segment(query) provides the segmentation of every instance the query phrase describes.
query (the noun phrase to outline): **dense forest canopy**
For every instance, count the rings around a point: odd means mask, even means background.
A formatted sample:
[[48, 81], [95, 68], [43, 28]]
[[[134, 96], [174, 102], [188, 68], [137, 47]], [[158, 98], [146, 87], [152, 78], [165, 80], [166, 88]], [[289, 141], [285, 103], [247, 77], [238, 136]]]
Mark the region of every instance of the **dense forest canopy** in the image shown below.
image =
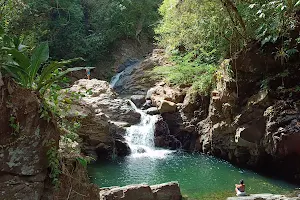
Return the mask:
[[83, 57], [89, 61], [94, 62], [106, 56], [107, 56], [110, 46], [119, 39], [129, 37], [137, 39], [141, 31], [146, 34], [150, 39], [154, 35], [153, 28], [159, 17], [157, 11], [159, 0], [146, 0], [142, 1], [120, 0], [50, 0], [20, 0], [16, 1], [8, 0], [1, 0], [1, 23], [10, 34], [16, 35], [21, 37], [27, 45], [32, 45], [45, 40], [49, 41], [51, 56], [58, 59], [63, 58]]
[[150, 38], [156, 38], [155, 43], [166, 49], [175, 64], [175, 68], [157, 68], [155, 72], [165, 77], [170, 84], [192, 84], [196, 90], [207, 93], [212, 87], [212, 77], [217, 67], [223, 59], [233, 57], [235, 53], [242, 49], [252, 40], [260, 41], [262, 46], [268, 43], [279, 43], [281, 47], [274, 53], [276, 58], [284, 61], [293, 54], [297, 52], [289, 35], [290, 31], [297, 27], [297, 12], [300, 6], [300, 0], [250, 0], [157, 0], [36, 0], [1, 0], [1, 25], [9, 36], [17, 36], [23, 44], [33, 47], [44, 41], [49, 41], [51, 58], [60, 60], [81, 57], [85, 59], [87, 66], [93, 66], [110, 55], [112, 47], [119, 39], [130, 38], [139, 42], [141, 33]]
[[262, 41], [262, 45], [268, 42], [276, 42], [279, 37], [288, 35], [288, 30], [295, 28], [296, 24], [295, 11], [299, 9], [300, 1], [286, 0], [270, 1], [266, 0], [246, 1], [241, 0], [237, 1], [225, 0], [187, 0], [183, 1], [173, 0], [165, 0], [159, 10], [163, 18], [161, 23], [155, 31], [158, 35], [158, 39], [162, 45], [171, 49], [182, 46], [189, 51], [202, 48], [209, 52], [213, 50], [220, 56], [230, 55], [244, 46], [249, 40], [256, 39]]

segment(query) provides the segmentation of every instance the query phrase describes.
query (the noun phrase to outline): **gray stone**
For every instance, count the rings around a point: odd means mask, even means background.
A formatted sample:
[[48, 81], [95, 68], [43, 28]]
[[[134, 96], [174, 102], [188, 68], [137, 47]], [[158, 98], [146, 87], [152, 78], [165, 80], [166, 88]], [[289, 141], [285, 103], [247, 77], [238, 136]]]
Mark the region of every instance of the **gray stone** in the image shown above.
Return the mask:
[[148, 108], [145, 112], [146, 112], [146, 114], [152, 115], [156, 115], [161, 113], [159, 112], [158, 108], [154, 107], [150, 107], [152, 108]]
[[130, 98], [133, 103], [139, 108], [143, 106], [142, 105], [146, 102], [145, 96], [143, 95], [132, 95]]
[[177, 108], [177, 106], [174, 102], [163, 100], [160, 105], [159, 108], [158, 108], [161, 114], [164, 113], [172, 113], [176, 112]]
[[151, 189], [154, 195], [154, 199], [157, 200], [181, 200], [182, 198], [182, 197], [180, 189], [178, 182], [168, 182], [170, 183], [165, 183], [157, 185], [155, 185], [151, 186]]
[[152, 192], [150, 186], [144, 184], [140, 184], [138, 185], [130, 185], [123, 187], [114, 188], [102, 193], [100, 199], [103, 200], [155, 200]]
[[136, 112], [128, 100], [117, 98], [116, 94], [110, 86], [108, 82], [94, 79], [90, 80], [82, 79], [75, 82], [71, 88], [63, 91], [61, 96], [62, 100], [73, 93], [80, 93], [84, 95], [84, 97], [80, 98], [75, 103], [74, 101], [70, 104], [65, 105], [70, 107], [65, 117], [71, 120], [75, 119], [81, 122], [81, 126], [78, 132], [83, 140], [83, 144], [82, 151], [91, 155], [98, 154], [98, 158], [108, 158], [113, 154], [114, 150], [120, 155], [124, 156], [130, 153], [128, 146], [124, 141], [125, 140], [123, 136], [125, 132], [125, 127], [127, 127], [140, 122], [140, 113]]
[[101, 188], [100, 191], [100, 200], [181, 200], [182, 198], [178, 182], [168, 182], [170, 183], [165, 183], [157, 185], [150, 186], [145, 184], [130, 185], [122, 187], [118, 187], [116, 186], [108, 188]]

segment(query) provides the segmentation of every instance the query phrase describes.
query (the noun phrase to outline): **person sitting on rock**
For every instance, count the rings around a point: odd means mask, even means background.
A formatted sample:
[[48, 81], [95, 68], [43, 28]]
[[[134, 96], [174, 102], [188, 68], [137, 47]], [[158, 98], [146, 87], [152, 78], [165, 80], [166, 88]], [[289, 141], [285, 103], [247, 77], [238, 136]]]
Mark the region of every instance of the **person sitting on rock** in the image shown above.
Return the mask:
[[242, 180], [241, 179], [239, 184], [235, 184], [236, 197], [237, 196], [246, 196], [245, 187], [244, 181]]

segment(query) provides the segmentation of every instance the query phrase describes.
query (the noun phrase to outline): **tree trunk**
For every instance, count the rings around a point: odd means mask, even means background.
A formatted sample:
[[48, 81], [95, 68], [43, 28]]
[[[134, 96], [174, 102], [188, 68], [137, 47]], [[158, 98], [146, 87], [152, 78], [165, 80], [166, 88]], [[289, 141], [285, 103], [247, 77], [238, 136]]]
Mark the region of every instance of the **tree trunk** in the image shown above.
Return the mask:
[[247, 38], [247, 34], [246, 27], [245, 23], [243, 19], [238, 11], [238, 10], [235, 4], [230, 0], [220, 0], [222, 3], [226, 8], [228, 12], [233, 11], [234, 14], [236, 19], [239, 23], [242, 28], [243, 32], [243, 37], [246, 38]]

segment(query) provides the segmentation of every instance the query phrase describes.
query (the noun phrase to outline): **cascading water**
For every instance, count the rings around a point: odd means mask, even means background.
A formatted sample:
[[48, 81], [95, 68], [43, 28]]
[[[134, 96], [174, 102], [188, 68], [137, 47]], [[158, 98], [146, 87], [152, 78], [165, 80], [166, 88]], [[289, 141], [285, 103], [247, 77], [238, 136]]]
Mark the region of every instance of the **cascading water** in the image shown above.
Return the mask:
[[136, 157], [144, 157], [163, 158], [167, 155], [173, 152], [173, 151], [168, 150], [156, 149], [154, 143], [154, 136], [155, 124], [158, 120], [158, 116], [155, 116], [149, 115], [144, 112], [136, 107], [134, 103], [130, 101], [131, 105], [136, 111], [137, 112], [141, 114], [141, 120], [139, 124], [128, 127], [126, 131], [126, 135], [125, 138], [132, 152], [131, 156]]
[[[137, 108], [134, 103], [130, 101], [131, 106], [137, 112], [141, 114], [141, 120], [139, 124], [134, 125], [127, 128], [125, 138], [131, 150], [131, 157], [141, 157], [162, 158], [174, 151], [164, 150], [155, 148], [154, 139], [155, 124], [158, 120], [158, 116], [154, 116], [146, 114], [145, 112]], [[137, 62], [134, 62], [123, 71], [117, 74], [111, 79], [110, 86], [111, 88], [115, 88], [120, 83], [118, 83], [122, 77], [130, 74], [135, 66], [136, 66]]]
[[110, 84], [110, 87], [113, 88], [114, 88], [116, 84], [119, 80], [121, 76], [124, 72], [124, 71], [121, 72], [112, 77]]

